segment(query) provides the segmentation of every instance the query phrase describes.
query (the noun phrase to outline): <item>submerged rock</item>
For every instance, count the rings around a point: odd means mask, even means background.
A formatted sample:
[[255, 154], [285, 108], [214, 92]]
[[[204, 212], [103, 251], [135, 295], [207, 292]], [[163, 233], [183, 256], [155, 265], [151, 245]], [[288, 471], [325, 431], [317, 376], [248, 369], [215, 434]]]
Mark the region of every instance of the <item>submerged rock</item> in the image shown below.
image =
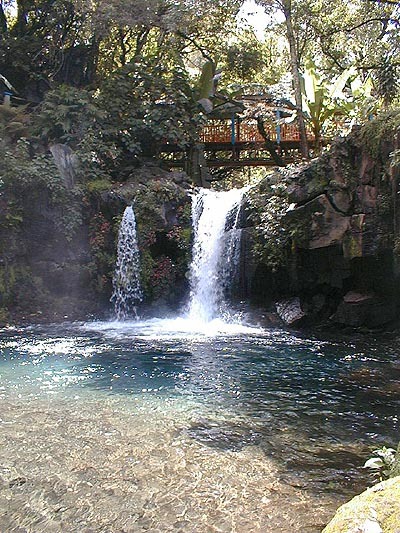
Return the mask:
[[332, 520], [321, 533], [398, 533], [400, 530], [400, 476], [397, 477], [384, 481], [367, 490], [347, 503], [340, 507]]

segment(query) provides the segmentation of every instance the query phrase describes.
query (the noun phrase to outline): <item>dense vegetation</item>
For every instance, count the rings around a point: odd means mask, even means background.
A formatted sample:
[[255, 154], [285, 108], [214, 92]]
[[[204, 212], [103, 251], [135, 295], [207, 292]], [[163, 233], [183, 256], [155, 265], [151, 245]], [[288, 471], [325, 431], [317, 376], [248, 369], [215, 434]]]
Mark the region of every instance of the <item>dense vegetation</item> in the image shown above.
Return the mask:
[[[260, 41], [251, 27], [240, 22], [238, 15], [242, 2], [238, 0], [215, 2], [204, 0], [199, 2], [158, 0], [150, 2], [136, 1], [128, 5], [122, 0], [96, 3], [61, 0], [0, 2], [0, 73], [12, 88], [12, 102], [21, 106], [12, 114], [1, 114], [3, 148], [6, 141], [13, 142], [22, 137], [29, 138], [31, 147], [38, 143], [43, 146], [56, 142], [65, 142], [80, 153], [85, 178], [117, 178], [129, 159], [131, 165], [139, 155], [155, 156], [162, 141], [169, 140], [185, 147], [195, 141], [205, 109], [197, 103], [201, 99], [231, 98], [244, 90], [248, 92], [260, 91], [291, 99], [298, 111], [298, 120], [302, 131], [305, 122], [309, 122], [317, 135], [329, 126], [329, 119], [338, 115], [362, 119], [398, 102], [399, 32], [399, 8], [395, 1], [358, 0], [346, 3], [335, 1], [328, 4], [317, 1], [259, 0], [268, 17], [264, 40]], [[216, 94], [212, 78], [216, 73], [219, 80]], [[292, 81], [292, 89], [287, 83], [289, 73]]]

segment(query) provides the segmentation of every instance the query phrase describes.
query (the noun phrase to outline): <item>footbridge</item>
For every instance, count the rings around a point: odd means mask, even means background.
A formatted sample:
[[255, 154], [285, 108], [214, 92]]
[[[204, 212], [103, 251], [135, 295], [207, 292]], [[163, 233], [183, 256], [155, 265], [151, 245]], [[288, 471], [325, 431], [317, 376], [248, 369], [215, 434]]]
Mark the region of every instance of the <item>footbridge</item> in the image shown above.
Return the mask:
[[[296, 124], [290, 123], [264, 124], [264, 133], [269, 141], [261, 134], [256, 120], [242, 120], [234, 118], [229, 120], [213, 119], [208, 121], [199, 133], [199, 143], [194, 147], [186, 151], [174, 145], [166, 144], [162, 147], [162, 156], [165, 163], [171, 168], [183, 168], [193, 176], [193, 166], [198, 166], [202, 173], [204, 169], [223, 168], [237, 168], [261, 166], [276, 166], [276, 160], [271, 155], [271, 145], [286, 165], [300, 159], [300, 133]], [[307, 131], [308, 146], [311, 150], [315, 145], [315, 139], [311, 131]], [[325, 144], [325, 138], [321, 142]]]

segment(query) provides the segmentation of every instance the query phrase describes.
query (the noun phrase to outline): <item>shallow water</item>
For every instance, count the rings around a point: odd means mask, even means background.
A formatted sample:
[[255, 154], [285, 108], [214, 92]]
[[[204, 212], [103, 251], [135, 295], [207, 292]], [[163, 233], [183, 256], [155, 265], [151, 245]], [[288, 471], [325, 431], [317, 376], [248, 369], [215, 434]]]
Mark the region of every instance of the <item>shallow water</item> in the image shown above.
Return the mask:
[[369, 480], [361, 467], [373, 447], [396, 444], [399, 434], [399, 373], [397, 345], [369, 339], [355, 341], [309, 338], [277, 329], [268, 330], [214, 321], [206, 325], [182, 320], [152, 320], [141, 322], [68, 324], [1, 330], [0, 438], [2, 451], [0, 470], [0, 531], [214, 532], [320, 532], [338, 505], [362, 489]]

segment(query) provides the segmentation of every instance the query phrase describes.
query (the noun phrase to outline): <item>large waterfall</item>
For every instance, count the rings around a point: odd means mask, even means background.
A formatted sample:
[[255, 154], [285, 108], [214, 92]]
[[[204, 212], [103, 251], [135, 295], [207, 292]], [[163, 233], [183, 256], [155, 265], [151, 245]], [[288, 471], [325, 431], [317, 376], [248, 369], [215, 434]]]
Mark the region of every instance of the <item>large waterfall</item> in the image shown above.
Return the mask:
[[216, 318], [227, 318], [227, 308], [225, 300], [225, 293], [230, 284], [239, 260], [241, 230], [237, 229], [242, 199], [245, 189], [233, 189], [227, 192], [219, 192], [203, 189], [193, 198], [192, 216], [193, 220], [194, 241], [192, 262], [190, 271], [191, 289], [189, 308], [189, 319], [208, 322]]
[[111, 299], [114, 303], [115, 313], [118, 319], [124, 319], [132, 315], [136, 316], [136, 305], [142, 300], [142, 293], [140, 285], [139, 251], [138, 247], [136, 229], [136, 222], [132, 206], [128, 206], [124, 212], [119, 231], [117, 254], [117, 262], [113, 280], [113, 293]]

